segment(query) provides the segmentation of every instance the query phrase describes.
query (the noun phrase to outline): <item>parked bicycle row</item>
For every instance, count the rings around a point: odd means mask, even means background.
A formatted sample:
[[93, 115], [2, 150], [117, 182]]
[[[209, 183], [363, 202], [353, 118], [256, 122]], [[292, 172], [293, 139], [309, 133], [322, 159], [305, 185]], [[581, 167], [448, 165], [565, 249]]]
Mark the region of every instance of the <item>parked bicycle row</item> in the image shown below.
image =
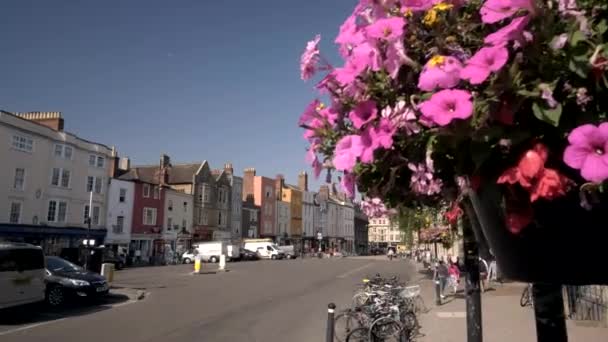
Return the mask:
[[417, 315], [427, 310], [421, 297], [419, 285], [408, 286], [396, 277], [386, 277], [376, 274], [375, 276], [363, 279], [362, 283], [358, 285], [353, 296], [351, 307], [341, 310], [336, 314], [334, 322], [334, 340], [339, 342], [348, 341], [367, 341], [371, 342], [388, 341], [397, 341], [401, 342], [412, 341], [418, 335], [419, 327]]

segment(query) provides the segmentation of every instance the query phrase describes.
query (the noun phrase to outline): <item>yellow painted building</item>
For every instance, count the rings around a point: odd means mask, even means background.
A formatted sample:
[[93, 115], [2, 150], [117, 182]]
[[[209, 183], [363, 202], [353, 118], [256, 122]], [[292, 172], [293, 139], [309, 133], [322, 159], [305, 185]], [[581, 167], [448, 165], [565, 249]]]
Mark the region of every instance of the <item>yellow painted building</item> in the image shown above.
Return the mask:
[[302, 237], [302, 207], [303, 195], [302, 191], [295, 187], [288, 185], [282, 188], [282, 201], [289, 203], [290, 209], [290, 220], [289, 231], [288, 233], [290, 237]]

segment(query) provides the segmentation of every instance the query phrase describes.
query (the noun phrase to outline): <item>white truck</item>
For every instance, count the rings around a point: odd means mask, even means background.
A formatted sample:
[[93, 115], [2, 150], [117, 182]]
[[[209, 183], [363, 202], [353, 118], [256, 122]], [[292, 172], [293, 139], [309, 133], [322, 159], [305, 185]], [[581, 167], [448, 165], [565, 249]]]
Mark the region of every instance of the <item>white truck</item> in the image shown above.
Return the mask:
[[256, 252], [260, 258], [271, 259], [282, 259], [286, 257], [285, 253], [277, 246], [273, 243], [271, 239], [246, 239], [243, 244], [243, 248]]
[[196, 250], [197, 254], [201, 256], [201, 261], [214, 263], [219, 262], [221, 254], [227, 255], [228, 250], [227, 249], [228, 244], [224, 242], [220, 241], [210, 241], [208, 242], [199, 242], [192, 245], [193, 250]]

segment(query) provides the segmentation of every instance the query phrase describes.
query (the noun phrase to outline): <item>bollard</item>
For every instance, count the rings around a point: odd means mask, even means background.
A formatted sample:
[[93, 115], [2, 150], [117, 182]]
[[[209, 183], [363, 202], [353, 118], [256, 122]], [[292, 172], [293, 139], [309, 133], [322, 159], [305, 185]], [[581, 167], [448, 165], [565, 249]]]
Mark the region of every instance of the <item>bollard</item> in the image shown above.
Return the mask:
[[330, 303], [329, 305], [328, 303], [328, 312], [327, 325], [326, 338], [326, 342], [333, 342], [334, 338], [334, 314], [336, 306], [334, 303]]
[[435, 288], [436, 304], [439, 305], [437, 306], [442, 305], [441, 292], [440, 286], [440, 282], [438, 279], [434, 281], [435, 283]]
[[101, 275], [106, 278], [106, 279], [108, 283], [112, 283], [113, 282], [114, 272], [114, 264], [110, 263], [103, 263], [101, 267]]
[[195, 257], [194, 268], [194, 272], [195, 274], [199, 274], [201, 270], [201, 260], [200, 255], [196, 255]]
[[219, 267], [218, 271], [226, 271], [226, 257], [223, 253], [222, 255], [221, 253], [219, 263]]

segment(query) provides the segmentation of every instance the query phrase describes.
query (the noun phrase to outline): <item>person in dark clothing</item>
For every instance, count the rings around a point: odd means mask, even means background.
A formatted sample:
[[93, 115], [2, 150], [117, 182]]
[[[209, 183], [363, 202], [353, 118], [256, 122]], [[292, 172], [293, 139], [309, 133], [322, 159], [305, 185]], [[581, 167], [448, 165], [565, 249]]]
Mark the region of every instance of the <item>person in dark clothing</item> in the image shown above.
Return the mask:
[[440, 287], [440, 295], [441, 299], [445, 298], [444, 292], [447, 284], [447, 282], [449, 275], [449, 270], [447, 266], [443, 260], [439, 260], [439, 261], [436, 267], [434, 278], [435, 281], [439, 281]]

